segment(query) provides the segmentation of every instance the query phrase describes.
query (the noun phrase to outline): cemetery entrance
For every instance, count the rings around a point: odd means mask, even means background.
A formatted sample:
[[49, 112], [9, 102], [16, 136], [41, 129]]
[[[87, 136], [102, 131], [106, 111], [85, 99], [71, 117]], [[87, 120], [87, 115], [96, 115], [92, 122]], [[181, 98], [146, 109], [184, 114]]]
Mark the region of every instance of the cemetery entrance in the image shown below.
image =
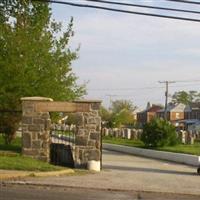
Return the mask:
[[[86, 168], [89, 161], [95, 161], [100, 163], [101, 157], [101, 119], [99, 116], [98, 111], [100, 107], [101, 101], [93, 101], [83, 100], [71, 102], [55, 102], [51, 99], [42, 97], [25, 97], [21, 99], [22, 101], [22, 151], [23, 155], [30, 156], [42, 160], [49, 162], [50, 160], [55, 163], [60, 161], [60, 159], [66, 164], [74, 165], [77, 168]], [[76, 113], [77, 123], [74, 130], [67, 133], [70, 133], [64, 137], [62, 135], [63, 142], [64, 144], [59, 145], [59, 142], [56, 142], [55, 132], [57, 128], [52, 126], [49, 112], [53, 112]], [[67, 151], [68, 159], [63, 161], [62, 157]], [[56, 150], [57, 155], [53, 154]]]

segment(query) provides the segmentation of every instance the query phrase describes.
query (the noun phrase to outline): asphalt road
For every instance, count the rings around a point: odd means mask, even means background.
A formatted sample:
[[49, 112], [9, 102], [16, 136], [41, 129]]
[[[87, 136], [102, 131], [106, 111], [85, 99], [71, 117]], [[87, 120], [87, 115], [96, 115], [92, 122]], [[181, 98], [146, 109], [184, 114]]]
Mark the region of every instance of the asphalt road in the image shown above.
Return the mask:
[[[11, 181], [6, 182], [7, 186], [2, 186], [0, 193], [0, 200], [33, 200], [31, 199], [42, 200], [48, 199], [50, 200], [57, 199], [61, 200], [68, 199], [74, 200], [79, 199], [79, 200], [96, 199], [118, 199], [122, 200], [137, 199], [176, 199], [191, 200], [196, 199], [200, 200], [200, 177], [196, 172], [196, 167], [184, 165], [163, 161], [133, 156], [110, 151], [103, 151], [103, 170], [99, 173], [91, 173], [83, 175], [78, 174], [53, 177], [28, 177], [21, 180]], [[18, 186], [15, 184], [21, 184]]]
[[199, 200], [199, 196], [189, 195], [164, 194], [160, 193], [135, 192], [131, 191], [116, 191], [98, 190], [84, 189], [57, 187], [41, 187], [35, 186], [17, 185], [1, 186], [0, 187], [0, 200], [103, 200], [136, 200], [140, 199], [147, 200]]
[[196, 167], [194, 167], [162, 161], [133, 156], [110, 151], [103, 151], [103, 170], [99, 173], [93, 173], [85, 175], [67, 176], [56, 177], [26, 178], [21, 182], [25, 184], [39, 185], [72, 187], [90, 189], [102, 189], [106, 190], [129, 191], [138, 191], [155, 192], [183, 194], [190, 194], [199, 195], [200, 200], [200, 176], [196, 172]]

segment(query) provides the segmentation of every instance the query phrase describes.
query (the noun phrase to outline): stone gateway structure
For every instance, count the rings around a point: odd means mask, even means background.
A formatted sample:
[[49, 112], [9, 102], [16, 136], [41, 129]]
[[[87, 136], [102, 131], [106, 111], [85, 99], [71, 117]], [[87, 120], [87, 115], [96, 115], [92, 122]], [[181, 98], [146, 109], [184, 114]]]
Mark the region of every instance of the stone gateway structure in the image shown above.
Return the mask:
[[101, 101], [93, 101], [83, 100], [71, 102], [54, 102], [52, 99], [43, 97], [25, 97], [21, 98], [22, 102], [22, 151], [23, 155], [30, 156], [34, 158], [48, 162], [50, 161], [50, 133], [51, 121], [49, 112], [69, 112], [76, 113], [78, 118], [77, 129], [75, 137], [75, 149], [73, 153], [73, 157], [76, 168], [86, 168], [88, 161], [101, 161], [101, 119], [98, 113], [99, 109], [100, 109]]

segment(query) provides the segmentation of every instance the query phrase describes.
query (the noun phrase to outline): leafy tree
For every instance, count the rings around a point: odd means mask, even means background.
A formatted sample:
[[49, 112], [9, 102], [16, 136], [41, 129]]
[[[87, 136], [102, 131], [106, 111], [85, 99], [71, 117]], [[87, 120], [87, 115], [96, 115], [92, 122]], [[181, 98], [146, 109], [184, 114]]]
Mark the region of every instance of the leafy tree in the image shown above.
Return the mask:
[[133, 111], [136, 109], [136, 105], [135, 107], [132, 102], [128, 100], [115, 100], [117, 101], [113, 101], [110, 109], [112, 116], [111, 114], [110, 126], [113, 127], [121, 127], [123, 125], [133, 125], [134, 123]]
[[[58, 23], [51, 19], [52, 14], [51, 9], [48, 4], [35, 1], [25, 0], [4, 0], [0, 2], [0, 110], [21, 110], [21, 105], [20, 98], [24, 96], [43, 96], [50, 97], [56, 100], [71, 100], [82, 96], [85, 92], [85, 87], [77, 85], [76, 82], [77, 78], [72, 71], [71, 65], [72, 61], [78, 58], [77, 54], [79, 50], [71, 51], [69, 47], [69, 40], [74, 34], [72, 29], [73, 23], [73, 19], [71, 19], [66, 30], [63, 30], [62, 24]], [[7, 113], [6, 115], [0, 116], [1, 126], [2, 131], [9, 135], [13, 135], [21, 118], [12, 114]]]
[[131, 111], [131, 112], [135, 110], [136, 108], [131, 101], [127, 100], [115, 100], [117, 101], [113, 101], [110, 109], [113, 113], [118, 113], [122, 110], [125, 109]]
[[126, 109], [122, 109], [119, 113], [117, 113], [114, 115], [113, 116], [112, 121], [113, 127], [117, 127], [119, 128], [123, 125], [133, 125], [134, 123], [134, 118], [132, 112]]
[[112, 122], [111, 123], [112, 119], [112, 114], [109, 110], [102, 106], [101, 107], [99, 111], [99, 115], [100, 115], [104, 126], [110, 126]]
[[196, 91], [188, 91], [190, 92], [182, 91], [178, 91], [180, 92], [175, 92], [172, 97], [172, 102], [175, 103], [182, 103], [186, 105], [190, 104], [194, 102], [200, 102], [200, 93]]
[[168, 146], [172, 146], [178, 143], [178, 137], [176, 133], [175, 127], [167, 121], [162, 119], [156, 118], [155, 118], [148, 123], [144, 125], [143, 132], [141, 136], [141, 139], [147, 147], [157, 147]]

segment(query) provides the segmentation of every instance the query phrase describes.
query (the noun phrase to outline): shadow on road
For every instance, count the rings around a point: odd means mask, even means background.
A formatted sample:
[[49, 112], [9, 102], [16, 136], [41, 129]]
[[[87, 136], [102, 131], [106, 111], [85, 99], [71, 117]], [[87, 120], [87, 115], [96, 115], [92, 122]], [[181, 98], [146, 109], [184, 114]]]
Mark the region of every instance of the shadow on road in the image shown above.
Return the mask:
[[198, 175], [194, 172], [187, 172], [171, 170], [157, 169], [151, 168], [135, 167], [122, 166], [110, 165], [104, 164], [103, 167], [103, 169], [105, 169], [118, 170], [125, 171], [142, 172], [153, 173], [168, 174], [185, 175], [192, 176], [196, 176]]

